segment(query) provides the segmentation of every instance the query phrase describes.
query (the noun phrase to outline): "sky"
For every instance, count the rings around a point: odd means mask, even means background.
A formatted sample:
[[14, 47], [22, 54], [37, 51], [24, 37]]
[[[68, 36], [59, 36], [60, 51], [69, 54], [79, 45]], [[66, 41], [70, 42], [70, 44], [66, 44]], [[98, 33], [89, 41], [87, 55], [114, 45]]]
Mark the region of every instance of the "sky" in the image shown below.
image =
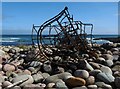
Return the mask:
[[91, 23], [94, 25], [93, 34], [118, 34], [118, 2], [2, 2], [2, 34], [23, 34], [31, 34], [33, 24], [38, 25], [42, 25], [42, 23], [43, 23], [56, 15], [62, 10], [63, 10], [66, 5], [71, 15], [73, 15], [74, 20], [79, 20], [83, 22], [84, 23]]

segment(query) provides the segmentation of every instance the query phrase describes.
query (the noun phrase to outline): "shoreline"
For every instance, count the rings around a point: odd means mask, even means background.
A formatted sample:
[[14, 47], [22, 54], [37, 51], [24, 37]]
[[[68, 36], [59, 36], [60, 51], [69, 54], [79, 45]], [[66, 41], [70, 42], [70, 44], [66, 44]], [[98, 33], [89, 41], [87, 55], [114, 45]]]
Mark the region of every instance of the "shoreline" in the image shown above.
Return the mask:
[[[86, 53], [82, 53], [79, 49], [77, 52], [73, 50], [66, 49], [52, 48], [47, 48], [47, 47], [43, 50], [46, 55], [47, 55], [48, 59], [42, 55], [42, 53], [37, 54], [39, 51], [38, 47], [33, 48], [32, 45], [6, 46], [0, 46], [0, 80], [1, 88], [12, 88], [19, 87], [19, 89], [36, 88], [40, 88], [44, 89], [49, 88], [58, 88], [73, 89], [78, 87], [80, 88], [84, 87], [87, 89], [91, 88], [91, 87], [96, 89], [100, 88], [109, 89], [115, 89], [120, 88], [119, 84], [120, 80], [120, 43], [110, 43], [106, 44], [97, 45], [99, 44], [94, 44], [92, 50], [90, 50]], [[101, 87], [99, 83], [103, 85]]]
[[110, 41], [114, 43], [120, 43], [120, 37], [112, 37], [108, 38], [96, 38], [93, 40], [106, 40]]

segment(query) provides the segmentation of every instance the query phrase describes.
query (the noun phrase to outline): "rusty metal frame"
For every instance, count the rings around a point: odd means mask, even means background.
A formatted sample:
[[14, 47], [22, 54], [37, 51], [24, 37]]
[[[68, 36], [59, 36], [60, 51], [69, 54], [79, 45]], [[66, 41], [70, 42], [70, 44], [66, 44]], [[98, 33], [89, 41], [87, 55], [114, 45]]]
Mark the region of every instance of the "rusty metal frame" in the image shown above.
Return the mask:
[[[88, 49], [88, 44], [86, 38], [89, 35], [90, 35], [91, 39], [91, 45], [92, 43], [92, 38], [93, 24], [89, 24], [83, 23], [80, 21], [75, 21], [73, 20], [73, 16], [71, 17], [68, 11], [68, 8], [66, 7], [65, 6], [64, 10], [62, 10], [59, 14], [45, 22], [40, 26], [37, 26], [33, 25], [32, 32], [32, 43], [35, 44], [34, 41], [35, 40], [33, 36], [34, 30], [37, 34], [37, 40], [36, 38], [38, 46], [38, 47], [41, 53], [46, 57], [47, 57], [43, 51], [46, 47], [46, 46], [50, 48], [52, 44], [52, 46], [62, 47], [65, 47], [65, 49], [68, 49], [72, 47], [76, 48], [78, 50], [84, 51]], [[91, 33], [89, 34], [88, 35], [86, 32], [86, 27], [89, 26], [92, 28], [90, 29]], [[47, 27], [48, 32], [47, 36], [44, 36], [43, 30], [44, 32], [46, 29]], [[51, 44], [45, 44], [44, 39], [48, 39], [50, 43]], [[53, 35], [54, 34], [50, 31], [54, 31], [53, 30], [57, 33]], [[37, 31], [36, 28], [39, 28]], [[79, 30], [79, 34], [78, 32]], [[54, 40], [54, 44], [53, 42]]]

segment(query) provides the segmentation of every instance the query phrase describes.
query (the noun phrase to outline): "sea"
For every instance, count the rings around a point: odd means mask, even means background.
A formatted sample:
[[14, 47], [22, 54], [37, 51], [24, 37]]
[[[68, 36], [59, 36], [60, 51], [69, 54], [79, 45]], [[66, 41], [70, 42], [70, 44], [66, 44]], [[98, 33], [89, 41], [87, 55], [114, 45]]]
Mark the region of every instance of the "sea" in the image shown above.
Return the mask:
[[[32, 36], [30, 35], [1, 35], [0, 38], [0, 45], [8, 46], [9, 45], [16, 45], [14, 46], [19, 45], [32, 45]], [[118, 35], [93, 35], [93, 37], [91, 38], [93, 38], [92, 42], [94, 43], [101, 44], [105, 43], [109, 43], [111, 41], [105, 40], [94, 40], [94, 38], [107, 38], [114, 37], [118, 37]], [[34, 41], [37, 46], [37, 40]], [[38, 36], [34, 35], [34, 39], [35, 38]], [[86, 38], [88, 39], [89, 42], [90, 37]]]

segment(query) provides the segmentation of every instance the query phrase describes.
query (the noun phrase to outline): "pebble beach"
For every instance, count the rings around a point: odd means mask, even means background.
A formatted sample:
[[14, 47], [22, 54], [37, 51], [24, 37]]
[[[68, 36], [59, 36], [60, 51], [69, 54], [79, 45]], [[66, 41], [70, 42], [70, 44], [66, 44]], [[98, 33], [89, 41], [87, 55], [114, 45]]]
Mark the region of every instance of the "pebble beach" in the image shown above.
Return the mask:
[[[32, 45], [8, 46], [0, 46], [0, 89], [120, 89], [120, 43], [109, 43], [105, 44], [100, 44], [102, 45], [94, 44], [93, 46], [94, 52], [79, 54], [77, 52], [75, 53], [71, 50], [61, 50], [53, 56], [54, 52], [57, 48], [55, 48], [52, 50], [48, 48], [45, 48], [50, 51], [45, 53], [49, 54], [48, 59], [42, 59], [40, 55], [36, 56], [39, 50], [37, 46], [35, 47], [30, 46]], [[64, 54], [65, 56], [66, 57], [61, 57], [60, 54]], [[75, 55], [76, 53], [77, 57], [73, 55]]]

